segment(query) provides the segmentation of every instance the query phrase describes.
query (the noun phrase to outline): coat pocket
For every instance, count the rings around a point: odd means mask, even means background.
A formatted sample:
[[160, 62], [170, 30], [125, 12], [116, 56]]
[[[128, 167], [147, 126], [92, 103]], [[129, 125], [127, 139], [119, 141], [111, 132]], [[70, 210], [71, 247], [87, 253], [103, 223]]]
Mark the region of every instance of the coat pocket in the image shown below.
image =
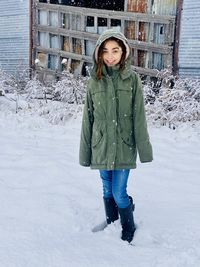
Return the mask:
[[96, 129], [93, 133], [92, 140], [92, 148], [95, 148], [100, 142], [103, 136], [102, 132], [97, 130]]
[[135, 143], [134, 138], [132, 133], [129, 133], [125, 131], [121, 131], [121, 138], [123, 142], [124, 143], [129, 146], [131, 147], [135, 146]]
[[134, 136], [132, 132], [130, 131], [125, 130], [121, 130], [120, 133], [118, 145], [118, 150], [119, 152], [117, 156], [116, 162], [120, 167], [120, 165], [129, 166], [127, 165], [131, 166], [134, 164], [136, 156], [136, 150]]
[[119, 116], [131, 116], [132, 106], [132, 91], [129, 89], [123, 88], [125, 89], [119, 88], [117, 90], [117, 96], [119, 107]]

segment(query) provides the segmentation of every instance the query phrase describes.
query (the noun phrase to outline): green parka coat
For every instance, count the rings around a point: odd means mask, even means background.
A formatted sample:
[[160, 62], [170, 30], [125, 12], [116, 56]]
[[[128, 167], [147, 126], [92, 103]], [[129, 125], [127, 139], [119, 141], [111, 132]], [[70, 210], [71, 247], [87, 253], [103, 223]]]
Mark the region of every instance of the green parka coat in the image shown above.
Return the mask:
[[[129, 169], [136, 168], [136, 159], [138, 151], [141, 162], [149, 162], [153, 160], [152, 149], [149, 139], [145, 114], [143, 95], [140, 78], [136, 73], [131, 70], [131, 53], [126, 38], [119, 31], [111, 30], [106, 30], [100, 37], [97, 42], [93, 57], [94, 61], [94, 65], [90, 80], [89, 79], [83, 114], [81, 136], [80, 144], [79, 161], [82, 166], [89, 166], [93, 169], [115, 170], [118, 169]], [[125, 67], [121, 72], [117, 66], [107, 69], [104, 65], [102, 79], [98, 80], [96, 77], [96, 61], [99, 47], [103, 41], [111, 37], [115, 37], [123, 41], [127, 50], [127, 57]]]

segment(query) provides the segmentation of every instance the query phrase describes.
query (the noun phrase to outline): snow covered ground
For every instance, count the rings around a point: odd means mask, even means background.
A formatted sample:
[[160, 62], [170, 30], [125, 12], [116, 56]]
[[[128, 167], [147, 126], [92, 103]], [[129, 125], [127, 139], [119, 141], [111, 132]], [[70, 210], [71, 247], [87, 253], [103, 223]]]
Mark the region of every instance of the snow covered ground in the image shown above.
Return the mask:
[[136, 203], [135, 220], [138, 226], [134, 241], [132, 246], [120, 240], [120, 233], [121, 229], [119, 221], [111, 225], [102, 232], [94, 233], [90, 230], [104, 218], [101, 183], [98, 172], [79, 166], [78, 157], [81, 114], [75, 119], [71, 119], [63, 125], [53, 125], [37, 114], [32, 114], [28, 111], [15, 114], [13, 105], [0, 96], [0, 241], [0, 267], [129, 267], [200, 267], [200, 127], [200, 122], [194, 125], [184, 124], [175, 130], [165, 127], [157, 128], [150, 125], [149, 129], [154, 152], [154, 161], [149, 164], [142, 164], [138, 162], [138, 168], [131, 171], [128, 188]]

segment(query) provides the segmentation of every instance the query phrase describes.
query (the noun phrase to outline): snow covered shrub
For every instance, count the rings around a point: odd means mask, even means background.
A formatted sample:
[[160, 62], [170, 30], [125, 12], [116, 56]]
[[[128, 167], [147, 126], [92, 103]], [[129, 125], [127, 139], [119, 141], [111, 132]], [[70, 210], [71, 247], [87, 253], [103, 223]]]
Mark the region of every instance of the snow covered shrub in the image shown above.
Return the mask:
[[32, 114], [37, 115], [44, 118], [49, 122], [52, 124], [65, 124], [68, 120], [77, 118], [77, 116], [82, 110], [82, 106], [80, 105], [72, 104], [68, 104], [64, 102], [59, 101], [47, 100], [47, 103], [45, 100], [41, 99], [42, 100], [35, 99], [31, 99], [31, 100], [26, 108], [27, 111]]
[[[31, 80], [27, 75], [27, 71], [19, 72], [17, 77], [8, 74], [1, 70], [0, 71], [0, 89], [1, 95], [7, 95], [10, 100], [16, 102], [16, 113], [20, 107], [20, 109], [28, 107], [29, 112], [33, 112], [48, 119], [52, 124], [63, 123], [70, 118], [75, 117], [82, 109], [86, 92], [86, 85], [89, 78], [81, 76], [74, 77], [74, 75], [68, 72], [63, 72], [59, 81], [55, 81], [48, 85], [43, 84], [34, 76]], [[157, 125], [167, 125], [172, 128], [176, 128], [179, 123], [186, 122], [192, 122], [200, 120], [200, 79], [177, 79], [165, 72], [165, 77], [162, 81], [158, 79], [156, 80], [152, 80], [144, 85], [144, 94], [147, 116], [150, 122]], [[23, 102], [26, 101], [27, 105]]]
[[[37, 114], [47, 119], [50, 123], [55, 124], [62, 124], [71, 118], [76, 118], [77, 114], [82, 110], [82, 104], [83, 104], [86, 91], [86, 83], [88, 78], [82, 76], [74, 77], [70, 72], [64, 72], [61, 77], [59, 81], [52, 83], [51, 86], [46, 86], [39, 81], [36, 77], [29, 81], [26, 86], [27, 97], [26, 98], [29, 102], [29, 111]], [[46, 94], [46, 97], [43, 95]]]
[[24, 68], [24, 66], [20, 65], [18, 65], [15, 72], [11, 73], [6, 72], [0, 69], [0, 88], [3, 87], [6, 94], [7, 93], [11, 93], [22, 94], [26, 93], [25, 88], [28, 81], [29, 83], [32, 70], [31, 68]]
[[2, 94], [8, 93], [12, 91], [13, 89], [13, 88], [10, 83], [10, 76], [4, 71], [0, 69], [0, 89], [2, 92]]
[[[36, 76], [32, 78], [34, 79], [29, 80], [26, 85], [25, 90], [27, 94], [27, 96], [26, 98], [30, 100], [31, 99], [45, 99], [47, 102], [47, 96], [48, 92], [47, 87], [38, 80]], [[52, 89], [51, 90], [52, 92]], [[52, 96], [51, 97], [52, 99]]]
[[81, 104], [83, 103], [84, 95], [85, 97], [86, 88], [86, 84], [87, 78], [83, 77], [84, 76], [79, 76], [75, 78], [72, 76], [74, 75], [69, 72], [63, 72], [63, 74], [61, 78], [54, 86], [54, 98], [55, 100], [59, 100], [65, 102], [69, 104], [77, 104], [75, 105]]
[[161, 85], [160, 89], [155, 91], [155, 88], [148, 85], [144, 85], [144, 91], [145, 99], [147, 114], [150, 120], [155, 124], [165, 125], [169, 125], [169, 127], [175, 128], [178, 123], [182, 122], [195, 121], [200, 120], [200, 79], [178, 79], [174, 84], [173, 88], [167, 87], [165, 83]]
[[16, 102], [16, 113], [18, 112], [19, 104], [19, 97], [21, 94], [25, 94], [25, 88], [27, 83], [30, 79], [29, 76], [29, 72], [30, 70], [28, 69], [20, 71], [20, 69], [17, 69], [15, 74], [13, 74], [7, 73], [1, 70], [0, 71], [0, 88], [3, 88], [3, 95], [10, 94], [11, 94], [15, 97], [13, 98], [9, 99]]

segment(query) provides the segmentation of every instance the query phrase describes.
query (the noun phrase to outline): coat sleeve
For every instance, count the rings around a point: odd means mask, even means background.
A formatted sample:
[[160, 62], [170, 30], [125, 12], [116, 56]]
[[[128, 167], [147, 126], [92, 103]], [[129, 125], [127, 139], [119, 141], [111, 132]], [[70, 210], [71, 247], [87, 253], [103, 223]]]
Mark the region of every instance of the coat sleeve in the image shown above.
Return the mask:
[[141, 80], [137, 74], [135, 74], [134, 84], [135, 86], [135, 94], [133, 107], [134, 121], [134, 132], [136, 144], [140, 160], [142, 163], [147, 162], [151, 162], [153, 159], [152, 147], [149, 138], [149, 134], [148, 134], [146, 118], [145, 113], [144, 99], [143, 96]]
[[91, 162], [91, 140], [92, 136], [93, 116], [93, 109], [91, 96], [88, 88], [86, 95], [84, 107], [82, 120], [81, 135], [80, 141], [79, 156], [79, 161], [80, 165], [85, 166], [90, 166]]

